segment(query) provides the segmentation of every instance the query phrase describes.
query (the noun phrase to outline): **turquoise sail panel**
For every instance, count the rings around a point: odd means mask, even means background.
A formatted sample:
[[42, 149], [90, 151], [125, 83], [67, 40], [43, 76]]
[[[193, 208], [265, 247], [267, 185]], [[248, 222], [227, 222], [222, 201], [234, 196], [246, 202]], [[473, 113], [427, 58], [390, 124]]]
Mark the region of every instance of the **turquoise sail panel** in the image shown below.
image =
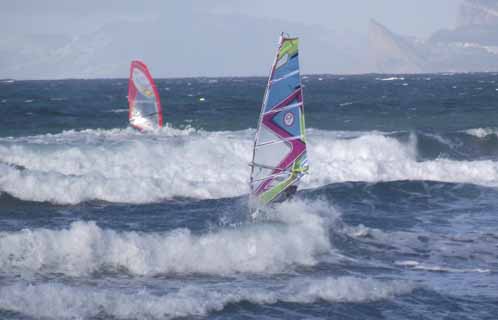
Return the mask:
[[279, 103], [289, 96], [289, 94], [299, 89], [301, 84], [300, 79], [299, 73], [294, 73], [294, 74], [285, 78], [279, 78], [282, 80], [278, 80], [272, 83], [272, 89], [268, 96], [268, 100], [265, 108], [265, 112], [270, 110], [275, 107]]
[[285, 75], [290, 73], [294, 71], [299, 71], [299, 66], [298, 53], [295, 54], [295, 55], [290, 58], [288, 62], [276, 70], [272, 78], [272, 80], [281, 78]]
[[[299, 120], [301, 116], [300, 112], [300, 108], [292, 108], [285, 113], [283, 112], [276, 113], [272, 120], [275, 124], [282, 128], [289, 133], [292, 137], [296, 137], [300, 136], [301, 132], [301, 126]], [[289, 116], [289, 113], [291, 113], [292, 117]]]

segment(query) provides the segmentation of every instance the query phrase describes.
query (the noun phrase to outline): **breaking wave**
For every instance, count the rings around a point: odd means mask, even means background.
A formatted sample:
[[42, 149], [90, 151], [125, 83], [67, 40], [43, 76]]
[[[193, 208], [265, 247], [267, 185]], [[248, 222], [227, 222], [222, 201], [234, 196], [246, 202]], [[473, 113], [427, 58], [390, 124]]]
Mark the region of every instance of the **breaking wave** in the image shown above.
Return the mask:
[[132, 293], [126, 293], [121, 290], [103, 289], [86, 286], [75, 287], [58, 283], [36, 284], [35, 285], [20, 283], [0, 288], [0, 309], [7, 310], [34, 317], [74, 319], [108, 316], [124, 319], [136, 318], [158, 319], [197, 316], [204, 316], [211, 312], [223, 310], [227, 305], [245, 302], [262, 305], [276, 304], [280, 302], [306, 304], [322, 301], [330, 303], [344, 302], [361, 303], [386, 299], [412, 292], [415, 288], [413, 284], [400, 281], [381, 281], [373, 279], [349, 277], [333, 278], [324, 278], [291, 280], [287, 285], [271, 288], [253, 288], [233, 286], [215, 287], [190, 285], [164, 295], [157, 295], [145, 289], [136, 290]]
[[271, 273], [284, 271], [294, 265], [303, 265], [310, 266], [316, 264], [316, 256], [331, 250], [328, 232], [329, 223], [339, 215], [323, 201], [310, 203], [299, 200], [279, 205], [261, 221], [247, 223], [236, 228], [222, 229], [199, 235], [194, 234], [188, 229], [177, 229], [162, 233], [118, 232], [111, 229], [102, 229], [93, 222], [74, 221], [68, 229], [59, 230], [45, 229], [27, 229], [16, 232], [0, 232], [0, 271], [11, 273], [60, 273], [72, 276], [88, 275], [96, 272], [124, 270], [134, 275], [178, 274], [207, 274], [222, 275], [242, 272], [257, 273]]
[[466, 133], [481, 139], [492, 135], [498, 136], [498, 129], [492, 128], [474, 128], [476, 129], [471, 129], [465, 130], [465, 134]]
[[310, 155], [312, 172], [304, 180], [304, 187], [315, 187], [337, 182], [356, 181], [374, 182], [385, 181], [412, 180], [421, 180], [463, 183], [469, 183], [498, 186], [498, 163], [490, 160], [468, 161], [463, 161], [441, 158], [430, 160], [419, 161], [417, 153], [417, 139], [413, 134], [405, 143], [393, 137], [377, 134], [369, 134], [352, 139], [334, 139], [326, 132], [317, 132], [315, 137], [310, 137]]
[[[22, 200], [43, 201], [65, 204], [72, 204], [92, 200], [102, 200], [112, 202], [143, 203], [155, 202], [176, 197], [188, 197], [202, 199], [240, 196], [248, 193], [249, 162], [252, 154], [253, 130], [218, 132], [206, 132], [201, 130], [165, 128], [157, 133], [141, 134], [130, 129], [69, 131], [56, 135], [51, 134], [19, 138], [5, 138], [0, 140], [0, 190]], [[471, 183], [492, 186], [498, 185], [498, 162], [490, 160], [467, 161], [439, 158], [420, 161], [417, 152], [417, 138], [399, 139], [390, 135], [372, 132], [346, 136], [339, 132], [313, 130], [309, 131], [309, 156], [311, 163], [311, 172], [302, 182], [303, 188], [312, 188], [338, 182], [353, 181], [373, 182], [403, 180], [428, 180], [461, 183]]]

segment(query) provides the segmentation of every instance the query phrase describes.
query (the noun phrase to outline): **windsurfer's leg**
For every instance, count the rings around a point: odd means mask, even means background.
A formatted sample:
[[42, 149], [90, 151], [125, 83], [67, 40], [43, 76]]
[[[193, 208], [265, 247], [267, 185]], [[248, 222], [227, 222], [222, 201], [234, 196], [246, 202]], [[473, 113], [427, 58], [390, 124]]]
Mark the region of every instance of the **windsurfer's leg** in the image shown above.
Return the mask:
[[286, 189], [286, 193], [287, 199], [291, 198], [297, 191], [297, 186], [293, 185], [291, 186]]

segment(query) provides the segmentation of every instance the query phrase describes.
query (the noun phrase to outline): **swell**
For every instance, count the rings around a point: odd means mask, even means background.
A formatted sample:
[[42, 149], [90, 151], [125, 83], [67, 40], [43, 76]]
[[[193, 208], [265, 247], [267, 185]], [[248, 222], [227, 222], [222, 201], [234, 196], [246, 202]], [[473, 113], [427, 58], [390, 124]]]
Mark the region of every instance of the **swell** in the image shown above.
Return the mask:
[[[1, 139], [0, 144], [0, 190], [22, 200], [72, 204], [94, 200], [131, 203], [151, 203], [179, 197], [207, 199], [241, 196], [248, 193], [249, 162], [252, 154], [253, 131], [206, 132], [201, 130], [166, 128], [156, 133], [140, 134], [128, 129], [70, 131], [52, 135]], [[475, 159], [465, 156], [445, 157], [448, 153], [464, 154], [442, 137], [437, 138], [415, 134], [366, 132], [356, 134], [316, 130], [311, 129], [308, 136], [311, 171], [303, 180], [302, 188], [314, 188], [334, 183], [354, 181], [376, 182], [406, 180], [439, 181], [455, 183], [470, 183], [489, 186], [498, 186], [498, 166], [492, 151], [481, 153], [482, 157]], [[481, 139], [462, 133], [470, 139]], [[438, 153], [433, 150], [444, 150]]]
[[479, 128], [460, 131], [444, 133], [428, 132], [417, 132], [417, 146], [419, 157], [423, 159], [446, 158], [458, 160], [482, 160], [489, 159], [494, 160], [498, 159], [498, 135], [496, 130], [488, 128]]

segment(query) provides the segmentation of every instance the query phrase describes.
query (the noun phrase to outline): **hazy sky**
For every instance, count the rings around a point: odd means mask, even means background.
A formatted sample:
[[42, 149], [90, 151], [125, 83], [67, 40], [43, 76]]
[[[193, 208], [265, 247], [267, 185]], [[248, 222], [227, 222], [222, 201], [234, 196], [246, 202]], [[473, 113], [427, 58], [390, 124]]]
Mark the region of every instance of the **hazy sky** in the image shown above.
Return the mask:
[[[254, 17], [284, 20], [306, 24], [318, 25], [337, 30], [353, 31], [359, 33], [366, 33], [367, 23], [370, 18], [376, 19], [391, 29], [403, 34], [426, 37], [437, 29], [453, 27], [461, 0], [315, 0], [303, 1], [281, 0], [209, 0], [144, 0], [140, 1], [118, 0], [93, 0], [77, 1], [55, 0], [17, 0], [13, 1], [1, 1], [0, 25], [4, 31], [7, 27], [10, 32], [57, 33], [82, 33], [95, 30], [99, 26], [110, 20], [125, 17], [137, 19], [145, 19], [166, 12], [175, 12], [180, 16], [187, 10], [227, 15], [240, 14]], [[192, 23], [196, 21], [186, 21]]]
[[462, 0], [222, 0], [28, 0], [0, 1], [0, 27], [3, 31], [0, 40], [0, 77], [30, 78], [89, 77], [126, 77], [128, 61], [137, 58], [142, 59], [152, 66], [159, 77], [196, 76], [265, 75], [272, 58], [278, 34], [282, 31], [301, 37], [303, 54], [302, 71], [310, 73], [363, 73], [372, 71], [372, 66], [367, 56], [368, 46], [368, 22], [373, 18], [397, 34], [426, 38], [439, 29], [454, 27], [459, 7]]
[[[360, 33], [366, 33], [368, 20], [372, 18], [381, 22], [390, 28], [402, 34], [426, 37], [437, 29], [453, 27], [456, 19], [457, 11], [461, 1], [457, 0], [343, 0], [277, 1], [253, 0], [255, 1], [218, 1], [211, 11], [228, 14], [236, 13], [259, 17], [264, 17], [276, 19], [282, 19], [309, 24], [316, 24], [339, 30], [350, 30]], [[294, 7], [288, 4], [294, 2]]]

